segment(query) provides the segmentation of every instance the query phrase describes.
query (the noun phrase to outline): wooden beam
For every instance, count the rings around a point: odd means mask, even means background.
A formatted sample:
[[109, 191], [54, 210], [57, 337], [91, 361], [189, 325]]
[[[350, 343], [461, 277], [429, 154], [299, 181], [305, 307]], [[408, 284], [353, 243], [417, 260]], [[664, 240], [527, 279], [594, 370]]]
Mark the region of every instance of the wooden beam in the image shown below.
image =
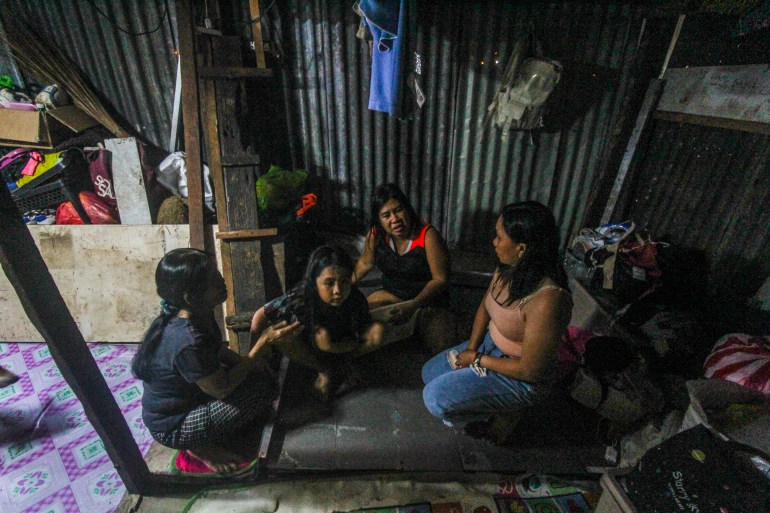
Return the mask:
[[693, 124], [718, 128], [722, 128], [764, 134], [770, 134], [770, 124], [752, 121], [724, 118], [692, 114], [663, 111], [656, 111], [653, 118], [669, 121]]
[[609, 223], [614, 211], [622, 190], [623, 185], [630, 168], [638, 146], [641, 137], [650, 120], [662, 93], [665, 80], [655, 79], [651, 80], [637, 118], [636, 123], [633, 129], [611, 191], [603, 214], [600, 223], [605, 224]]
[[[216, 201], [218, 228], [225, 232], [229, 230], [226, 205], [226, 198], [221, 157], [220, 140], [218, 130], [216, 93], [216, 87], [213, 82], [203, 83], [203, 103], [202, 101], [204, 136], [209, 158], [209, 165], [214, 185], [214, 192]], [[232, 262], [229, 244], [220, 245], [220, 252], [222, 268], [222, 273], [228, 292], [225, 307], [226, 315], [231, 315], [235, 313], [234, 285], [232, 269]], [[238, 334], [228, 329], [228, 341], [233, 349], [238, 350]]]
[[[82, 403], [86, 416], [103, 442], [106, 450], [129, 493], [144, 493], [150, 488], [151, 474], [124, 418], [59, 291], [27, 227], [23, 222], [6, 186], [0, 186], [0, 263], [9, 281], [12, 285], [27, 315], [49, 347], [53, 359], [65, 380]], [[89, 276], [78, 276], [80, 280], [89, 281]]]
[[268, 69], [252, 68], [233, 66], [222, 66], [218, 67], [201, 67], [199, 70], [199, 78], [204, 79], [219, 80], [258, 79], [271, 78], [273, 74], [272, 70]]
[[194, 37], [194, 24], [191, 7], [190, 0], [176, 0], [177, 31], [179, 43], [180, 61], [182, 81], [182, 105], [187, 174], [189, 222], [190, 228], [190, 248], [205, 249], [204, 202], [204, 192], [202, 184], [202, 169], [199, 125], [200, 119], [198, 89], [198, 81]]
[[241, 331], [250, 329], [251, 322], [254, 315], [256, 311], [248, 311], [250, 312], [241, 313], [233, 315], [228, 315], [225, 319], [225, 323], [228, 329], [236, 331]]
[[256, 229], [240, 230], [220, 232], [216, 234], [217, 239], [224, 241], [240, 240], [257, 239], [277, 236], [277, 228], [268, 228], [266, 229]]
[[[242, 156], [256, 154], [251, 138], [245, 136], [244, 131], [254, 126], [251, 122], [254, 115], [239, 108], [240, 104], [247, 105], [250, 97], [243, 81], [216, 81], [218, 121], [221, 151], [224, 156]], [[231, 246], [231, 252], [236, 312], [253, 311], [264, 305], [267, 299], [262, 257], [263, 249], [260, 239], [244, 239], [235, 246]], [[250, 165], [245, 173], [236, 168], [229, 168], [224, 177], [228, 225], [230, 230], [248, 230], [260, 228], [259, 222], [254, 168]], [[241, 40], [237, 37], [228, 36], [211, 40], [213, 51], [213, 61], [217, 66], [232, 67], [241, 65]], [[248, 332], [239, 334], [239, 351], [245, 354], [249, 349]]]
[[251, 23], [254, 45], [256, 56], [256, 64], [258, 68], [266, 68], [263, 40], [262, 39], [261, 17], [260, 13], [259, 0], [249, 0]]

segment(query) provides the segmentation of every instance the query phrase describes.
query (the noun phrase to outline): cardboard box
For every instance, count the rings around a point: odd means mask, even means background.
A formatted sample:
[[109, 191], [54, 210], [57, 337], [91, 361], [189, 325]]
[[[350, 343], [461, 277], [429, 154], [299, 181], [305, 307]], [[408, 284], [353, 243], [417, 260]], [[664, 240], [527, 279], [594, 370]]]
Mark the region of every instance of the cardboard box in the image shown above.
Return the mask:
[[75, 106], [71, 105], [47, 111], [28, 111], [0, 108], [0, 145], [7, 146], [48, 149], [82, 131], [97, 125], [99, 123]]

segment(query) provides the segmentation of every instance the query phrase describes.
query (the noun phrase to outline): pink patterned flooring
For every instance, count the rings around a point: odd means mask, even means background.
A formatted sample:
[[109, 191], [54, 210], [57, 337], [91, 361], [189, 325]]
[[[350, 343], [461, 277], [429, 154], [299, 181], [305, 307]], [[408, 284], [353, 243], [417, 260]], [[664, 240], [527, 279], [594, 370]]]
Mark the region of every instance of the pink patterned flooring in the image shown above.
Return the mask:
[[[105, 451], [103, 443], [89, 424], [80, 402], [63, 379], [45, 344], [0, 343], [0, 365], [21, 376], [20, 382], [0, 390], [0, 513], [53, 513], [76, 512], [103, 513], [115, 511], [126, 489]], [[153, 441], [141, 419], [142, 383], [131, 375], [130, 362], [138, 346], [127, 344], [89, 344], [89, 348], [128, 423], [142, 454], [146, 454]]]

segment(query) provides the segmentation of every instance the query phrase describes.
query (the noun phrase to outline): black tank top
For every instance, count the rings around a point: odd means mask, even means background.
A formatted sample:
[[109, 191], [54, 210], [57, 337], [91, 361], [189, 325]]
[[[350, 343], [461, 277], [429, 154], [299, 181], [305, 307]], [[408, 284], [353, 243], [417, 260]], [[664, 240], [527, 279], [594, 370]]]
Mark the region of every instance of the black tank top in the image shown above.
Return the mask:
[[[402, 300], [410, 300], [417, 296], [432, 278], [432, 274], [427, 259], [425, 248], [425, 240], [427, 231], [431, 228], [430, 224], [423, 222], [418, 228], [418, 236], [412, 240], [410, 246], [403, 255], [398, 255], [390, 243], [391, 239], [389, 235], [376, 239], [376, 227], [371, 232], [377, 242], [374, 249], [374, 255], [375, 263], [383, 275], [383, 289]], [[448, 294], [444, 292], [431, 300], [430, 304], [436, 306], [448, 304]]]

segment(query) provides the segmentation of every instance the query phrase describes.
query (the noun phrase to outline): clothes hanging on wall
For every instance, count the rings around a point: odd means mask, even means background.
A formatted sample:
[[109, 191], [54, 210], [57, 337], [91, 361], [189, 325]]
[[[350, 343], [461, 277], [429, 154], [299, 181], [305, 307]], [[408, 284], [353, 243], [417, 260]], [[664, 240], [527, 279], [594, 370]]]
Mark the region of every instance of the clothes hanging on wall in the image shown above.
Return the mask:
[[419, 53], [414, 51], [415, 15], [415, 0], [361, 0], [352, 7], [361, 17], [361, 25], [357, 34], [359, 38], [366, 39], [368, 30], [373, 40], [369, 105], [369, 109], [386, 113], [401, 118], [408, 118], [415, 109], [423, 105], [425, 98], [420, 87], [418, 78], [422, 73], [422, 59]]

